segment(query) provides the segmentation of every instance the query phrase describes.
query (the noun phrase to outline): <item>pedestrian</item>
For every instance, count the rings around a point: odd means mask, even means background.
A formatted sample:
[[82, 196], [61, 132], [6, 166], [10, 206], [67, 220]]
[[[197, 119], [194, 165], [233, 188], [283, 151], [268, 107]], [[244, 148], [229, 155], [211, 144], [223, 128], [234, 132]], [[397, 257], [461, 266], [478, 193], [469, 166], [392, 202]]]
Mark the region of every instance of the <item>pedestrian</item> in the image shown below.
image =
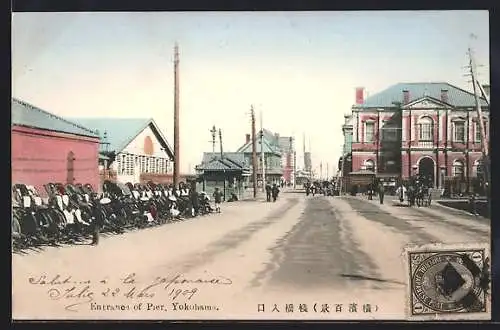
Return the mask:
[[102, 207], [100, 203], [96, 203], [96, 207], [93, 210], [91, 226], [92, 234], [92, 240], [91, 245], [98, 245], [100, 236], [100, 231], [101, 231], [104, 224], [104, 214], [102, 210]]
[[368, 185], [368, 190], [367, 192], [368, 196], [368, 200], [372, 200], [373, 198], [373, 184], [369, 184], [371, 185]]
[[476, 205], [476, 198], [475, 193], [472, 193], [471, 192], [469, 201], [470, 205], [470, 211], [473, 215], [478, 216]]
[[197, 191], [196, 190], [196, 186], [194, 185], [191, 186], [193, 187], [189, 190], [189, 194], [192, 210], [192, 216], [198, 216], [199, 212], [199, 195]]
[[266, 198], [267, 202], [271, 202], [271, 198], [272, 188], [269, 182], [267, 182], [265, 187], [266, 193]]
[[272, 188], [272, 194], [273, 202], [276, 202], [279, 192], [279, 189], [277, 185], [275, 183]]
[[220, 191], [218, 187], [216, 187], [214, 192], [213, 194], [215, 205], [215, 210], [217, 213], [221, 213], [221, 209], [220, 207], [222, 200], [223, 195]]
[[379, 188], [378, 191], [380, 204], [383, 204], [384, 200], [385, 190], [385, 188], [382, 182], [379, 184]]
[[399, 197], [400, 204], [404, 202], [405, 192], [406, 194], [406, 189], [404, 185], [402, 184], [397, 188], [396, 193]]

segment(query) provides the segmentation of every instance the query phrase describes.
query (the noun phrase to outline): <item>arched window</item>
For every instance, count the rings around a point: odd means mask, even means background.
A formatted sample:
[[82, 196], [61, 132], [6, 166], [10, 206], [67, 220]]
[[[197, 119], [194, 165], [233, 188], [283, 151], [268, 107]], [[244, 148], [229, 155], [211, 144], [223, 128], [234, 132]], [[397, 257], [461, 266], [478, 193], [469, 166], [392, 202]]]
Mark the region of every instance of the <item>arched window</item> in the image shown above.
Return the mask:
[[375, 165], [373, 160], [367, 160], [364, 162], [364, 166], [366, 170], [374, 171], [374, 169]]
[[144, 140], [144, 150], [143, 148], [144, 154], [145, 154], [149, 156], [153, 155], [154, 151], [154, 148], [152, 140], [150, 136], [146, 136]]
[[422, 141], [433, 141], [433, 122], [432, 118], [428, 117], [423, 117], [418, 120], [419, 130], [419, 140]]
[[452, 174], [454, 177], [458, 177], [463, 178], [464, 176], [464, 164], [463, 162], [459, 160], [455, 160], [453, 163]]

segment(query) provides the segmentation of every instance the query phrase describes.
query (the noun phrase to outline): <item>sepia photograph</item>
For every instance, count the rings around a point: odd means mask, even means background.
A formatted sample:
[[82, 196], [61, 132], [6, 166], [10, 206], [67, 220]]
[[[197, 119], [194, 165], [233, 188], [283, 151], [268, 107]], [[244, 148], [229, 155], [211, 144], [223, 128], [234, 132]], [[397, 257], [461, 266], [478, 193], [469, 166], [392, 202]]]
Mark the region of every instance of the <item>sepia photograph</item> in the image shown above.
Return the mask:
[[431, 11], [24, 12], [12, 12], [11, 80], [11, 197], [12, 320], [491, 320], [490, 133], [490, 57], [489, 14], [487, 10]]

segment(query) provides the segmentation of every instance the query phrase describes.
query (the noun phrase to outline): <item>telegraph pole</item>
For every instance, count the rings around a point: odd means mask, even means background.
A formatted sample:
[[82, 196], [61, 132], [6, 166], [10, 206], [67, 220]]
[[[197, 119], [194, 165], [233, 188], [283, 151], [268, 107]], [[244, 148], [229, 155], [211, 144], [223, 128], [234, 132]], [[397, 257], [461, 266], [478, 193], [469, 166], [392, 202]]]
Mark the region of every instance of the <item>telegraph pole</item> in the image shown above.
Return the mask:
[[222, 137], [222, 133], [220, 128], [219, 130], [219, 135], [220, 151], [220, 156], [222, 160], [223, 157], [223, 150]]
[[252, 131], [252, 159], [253, 181], [253, 197], [256, 198], [257, 188], [257, 160], [256, 139], [256, 135], [255, 116], [255, 112], [252, 104], [251, 109], [251, 121], [252, 127], [251, 125]]
[[180, 161], [179, 146], [180, 142], [179, 137], [179, 71], [179, 54], [178, 45], [179, 44], [175, 43], [174, 52], [174, 175], [173, 179], [174, 187], [178, 186], [180, 179]]
[[[473, 52], [470, 46], [468, 52], [469, 56], [470, 72], [472, 78], [473, 88], [479, 125], [481, 138], [481, 146], [483, 157], [483, 168], [484, 180], [487, 190], [491, 189], [490, 188], [489, 176], [490, 172], [489, 169], [488, 148], [488, 144], [486, 140], [485, 127], [483, 118], [482, 114], [482, 110], [479, 97], [477, 85], [479, 85], [477, 79], [476, 64], [473, 56]], [[487, 196], [489, 195], [487, 192]]]
[[[222, 133], [220, 128], [219, 130], [219, 137], [220, 151], [220, 155], [221, 161], [223, 158], [223, 150], [222, 137]], [[225, 202], [226, 200], [226, 174], [224, 170], [223, 187], [223, 196]]]
[[265, 184], [266, 180], [265, 173], [265, 160], [264, 143], [263, 134], [264, 136], [263, 127], [263, 121], [262, 110], [260, 113], [260, 141], [261, 151], [260, 149], [261, 154], [262, 180], [262, 190], [264, 193], [265, 189]]
[[213, 151], [213, 156], [215, 156], [216, 138], [216, 135], [217, 131], [215, 125], [214, 125], [212, 129], [210, 131], [212, 134], [212, 141], [209, 141], [212, 143]]

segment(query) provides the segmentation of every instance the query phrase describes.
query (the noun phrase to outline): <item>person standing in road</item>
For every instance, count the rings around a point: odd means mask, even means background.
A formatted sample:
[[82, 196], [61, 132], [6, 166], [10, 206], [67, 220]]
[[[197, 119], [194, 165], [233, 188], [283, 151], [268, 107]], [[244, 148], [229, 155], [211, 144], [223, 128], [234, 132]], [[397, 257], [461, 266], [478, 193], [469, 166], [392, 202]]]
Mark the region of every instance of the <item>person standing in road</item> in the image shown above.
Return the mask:
[[272, 188], [272, 194], [273, 202], [276, 202], [279, 192], [279, 189], [277, 185], [275, 183]]
[[382, 182], [380, 184], [379, 182], [379, 187], [378, 191], [380, 204], [383, 204], [384, 202], [385, 188]]
[[268, 181], [265, 186], [266, 194], [266, 198], [267, 202], [270, 202], [271, 200], [272, 187], [271, 186]]
[[91, 245], [98, 245], [99, 241], [100, 233], [104, 224], [104, 216], [102, 210], [102, 206], [98, 201], [95, 208], [93, 208], [91, 225], [92, 233], [92, 240]]
[[220, 207], [222, 200], [223, 195], [220, 191], [218, 187], [216, 187], [214, 192], [213, 194], [215, 205], [215, 210], [217, 213], [221, 213], [221, 209]]

